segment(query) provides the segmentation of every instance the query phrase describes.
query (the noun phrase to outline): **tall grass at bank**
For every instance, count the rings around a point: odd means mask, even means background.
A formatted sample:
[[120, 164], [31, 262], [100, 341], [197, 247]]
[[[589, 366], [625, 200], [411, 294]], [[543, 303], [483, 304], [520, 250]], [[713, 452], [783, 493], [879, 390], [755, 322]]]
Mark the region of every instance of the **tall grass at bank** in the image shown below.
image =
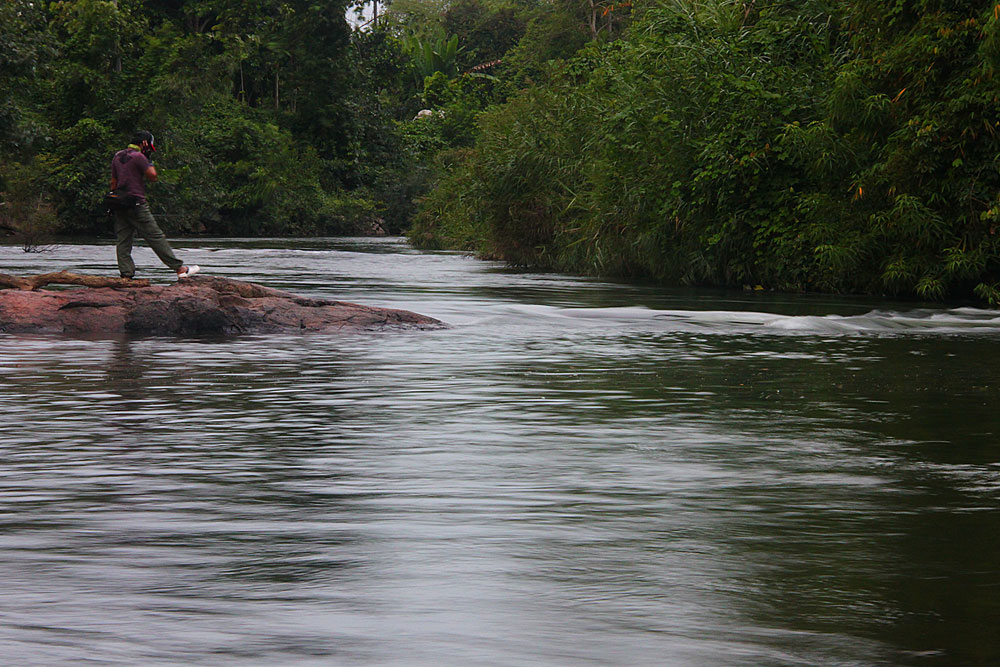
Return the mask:
[[478, 145], [428, 197], [413, 234], [416, 241], [433, 236], [448, 244], [456, 229], [476, 228], [474, 242], [466, 230], [462, 236], [480, 252], [515, 263], [595, 274], [650, 277], [664, 281], [725, 284], [762, 281], [783, 287], [800, 286], [808, 279], [810, 261], [800, 229], [793, 229], [790, 198], [799, 177], [776, 143], [786, 123], [818, 117], [814, 104], [828, 61], [832, 27], [821, 12], [792, 19], [780, 14], [749, 17], [742, 3], [671, 3], [650, 9], [633, 28], [629, 39], [600, 47], [596, 43], [562, 66], [550, 84], [525, 91], [518, 99], [484, 116]]
[[589, 47], [561, 66], [549, 82], [484, 115], [476, 147], [451, 163], [424, 203], [411, 235], [416, 243], [460, 246], [513, 263], [580, 273], [651, 278], [672, 283], [719, 285], [759, 284], [778, 289], [885, 292], [931, 298], [976, 296], [995, 303], [1000, 295], [997, 234], [1000, 182], [996, 117], [997, 14], [990, 3], [904, 2], [896, 13], [875, 3], [802, 2], [756, 7], [753, 2], [664, 0], [643, 12], [623, 41]]

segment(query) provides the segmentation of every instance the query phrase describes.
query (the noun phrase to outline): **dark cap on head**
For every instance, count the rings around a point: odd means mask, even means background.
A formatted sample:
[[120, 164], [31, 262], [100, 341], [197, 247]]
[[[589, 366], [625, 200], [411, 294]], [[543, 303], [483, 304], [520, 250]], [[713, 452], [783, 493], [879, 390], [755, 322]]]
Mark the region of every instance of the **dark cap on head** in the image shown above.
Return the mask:
[[[139, 130], [134, 133], [133, 138], [133, 143], [137, 145], [141, 145], [145, 141], [149, 141], [151, 148], [154, 144], [154, 139], [153, 134], [147, 131], [143, 130]], [[155, 150], [155, 147], [152, 149]]]

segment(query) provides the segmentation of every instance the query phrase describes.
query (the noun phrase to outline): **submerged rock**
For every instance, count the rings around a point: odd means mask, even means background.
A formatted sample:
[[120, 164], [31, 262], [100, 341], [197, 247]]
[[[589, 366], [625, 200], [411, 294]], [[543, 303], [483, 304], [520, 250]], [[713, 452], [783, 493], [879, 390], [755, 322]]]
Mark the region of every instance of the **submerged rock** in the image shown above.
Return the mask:
[[212, 276], [193, 276], [168, 285], [139, 286], [134, 288], [98, 287], [52, 291], [16, 289], [0, 290], [0, 331], [11, 333], [112, 333], [130, 332], [153, 335], [233, 334], [238, 333], [374, 331], [399, 328], [418, 329], [443, 328], [443, 322], [413, 312], [366, 306], [342, 301], [306, 298], [253, 283]]

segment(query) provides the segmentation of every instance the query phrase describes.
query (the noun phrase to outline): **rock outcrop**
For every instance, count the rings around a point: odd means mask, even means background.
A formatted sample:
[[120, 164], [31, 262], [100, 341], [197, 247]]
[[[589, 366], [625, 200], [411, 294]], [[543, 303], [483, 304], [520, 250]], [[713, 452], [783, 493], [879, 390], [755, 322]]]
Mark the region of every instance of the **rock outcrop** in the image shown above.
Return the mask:
[[138, 281], [126, 287], [89, 287], [81, 289], [39, 290], [26, 286], [16, 289], [0, 290], [0, 333], [133, 333], [153, 335], [188, 335], [293, 332], [335, 332], [368, 331], [402, 328], [415, 329], [443, 328], [445, 324], [435, 319], [407, 311], [366, 306], [342, 301], [306, 298], [253, 283], [212, 276], [193, 276], [168, 285], [151, 285]]

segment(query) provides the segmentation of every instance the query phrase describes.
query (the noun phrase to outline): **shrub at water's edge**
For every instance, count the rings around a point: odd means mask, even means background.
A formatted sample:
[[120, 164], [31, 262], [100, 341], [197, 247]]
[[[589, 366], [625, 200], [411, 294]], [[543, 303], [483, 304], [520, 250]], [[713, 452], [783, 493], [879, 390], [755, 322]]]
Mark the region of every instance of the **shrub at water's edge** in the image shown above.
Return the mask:
[[1000, 184], [997, 109], [998, 15], [991, 3], [904, 3], [892, 10], [874, 2], [834, 3], [810, 2], [751, 10], [739, 2], [673, 2], [647, 10], [625, 39], [600, 47], [592, 45], [561, 67], [559, 74], [483, 117], [476, 146], [457, 158], [424, 203], [410, 236], [415, 244], [465, 247], [513, 263], [589, 274], [648, 277], [671, 283], [727, 285], [761, 284], [773, 288], [906, 294], [928, 299], [975, 296], [996, 304], [1000, 269], [997, 236]]

